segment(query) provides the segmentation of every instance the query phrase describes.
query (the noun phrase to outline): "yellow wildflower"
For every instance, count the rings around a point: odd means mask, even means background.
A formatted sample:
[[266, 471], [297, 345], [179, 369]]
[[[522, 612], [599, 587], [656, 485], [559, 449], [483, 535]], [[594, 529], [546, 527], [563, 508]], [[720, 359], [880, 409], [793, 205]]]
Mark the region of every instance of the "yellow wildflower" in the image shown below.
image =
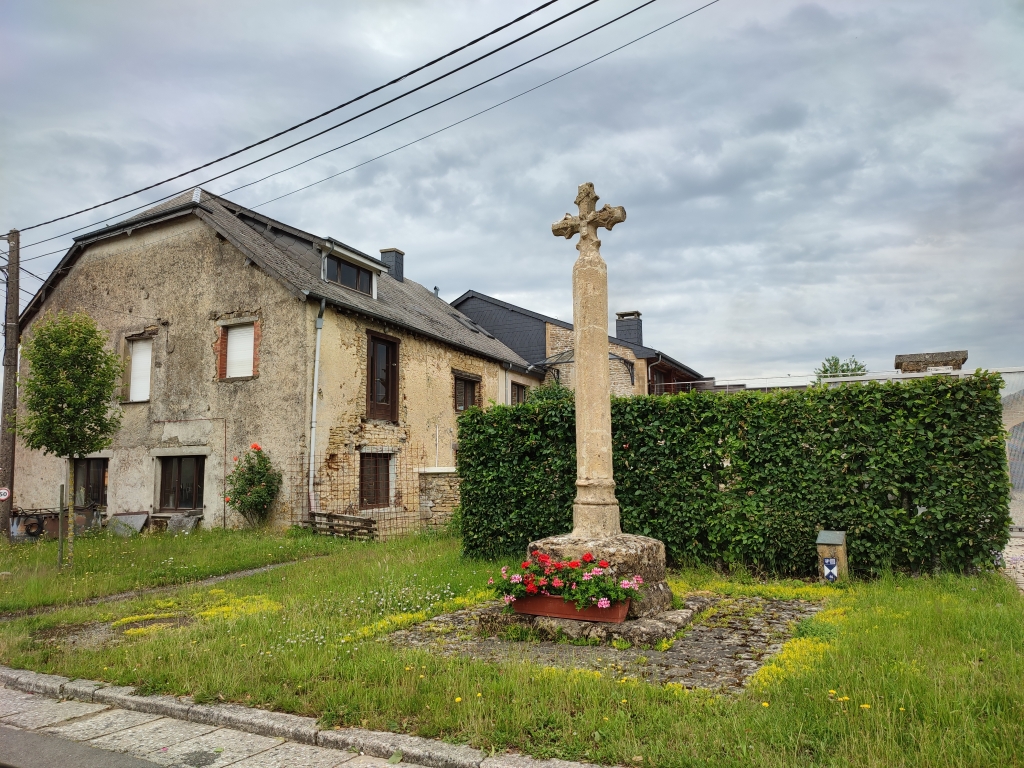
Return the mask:
[[462, 698], [460, 697], [456, 697], [455, 700], [456, 703], [458, 703], [462, 701]]
[[769, 702], [762, 702], [762, 706], [767, 708], [768, 707], [770, 706]]
[[865, 710], [870, 709], [870, 705], [865, 703], [860, 705], [860, 708]]

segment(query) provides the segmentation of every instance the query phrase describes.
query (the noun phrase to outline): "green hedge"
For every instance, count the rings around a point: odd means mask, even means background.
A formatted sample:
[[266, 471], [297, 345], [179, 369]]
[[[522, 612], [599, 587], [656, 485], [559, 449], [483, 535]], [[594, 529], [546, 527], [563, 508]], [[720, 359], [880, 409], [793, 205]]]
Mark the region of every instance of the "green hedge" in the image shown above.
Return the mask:
[[[615, 477], [624, 531], [660, 538], [674, 563], [742, 564], [769, 572], [807, 574], [816, 567], [814, 540], [819, 528], [847, 530], [851, 569], [863, 573], [890, 568], [906, 570], [991, 568], [1008, 537], [1009, 487], [997, 374], [980, 373], [968, 379], [930, 377], [902, 382], [789, 391], [615, 398], [612, 407]], [[458, 470], [461, 476], [462, 533], [466, 554], [489, 557], [523, 552], [529, 540], [570, 531], [575, 477], [574, 410], [571, 391], [518, 406], [469, 410], [459, 420]]]

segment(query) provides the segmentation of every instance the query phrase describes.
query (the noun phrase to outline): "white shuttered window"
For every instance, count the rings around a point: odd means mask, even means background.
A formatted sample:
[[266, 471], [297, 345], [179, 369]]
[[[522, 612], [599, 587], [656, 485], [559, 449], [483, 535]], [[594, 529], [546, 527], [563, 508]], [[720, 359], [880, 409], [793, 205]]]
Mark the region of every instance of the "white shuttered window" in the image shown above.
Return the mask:
[[229, 326], [227, 332], [226, 378], [245, 377], [253, 376], [254, 347], [254, 324], [249, 324]]
[[129, 400], [134, 402], [150, 400], [150, 387], [152, 348], [153, 343], [151, 339], [137, 340], [131, 342], [130, 383]]

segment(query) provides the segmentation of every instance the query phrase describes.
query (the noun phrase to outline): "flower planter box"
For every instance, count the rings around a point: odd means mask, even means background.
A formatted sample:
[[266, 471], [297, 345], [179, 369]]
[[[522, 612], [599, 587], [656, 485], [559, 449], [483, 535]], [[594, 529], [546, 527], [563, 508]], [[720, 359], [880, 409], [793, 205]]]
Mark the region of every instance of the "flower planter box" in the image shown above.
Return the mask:
[[512, 605], [515, 612], [521, 614], [544, 616], [594, 622], [621, 623], [625, 620], [629, 606], [630, 600], [613, 603], [609, 608], [599, 608], [595, 606], [590, 606], [583, 610], [579, 610], [574, 603], [566, 601], [560, 596], [537, 595], [517, 599]]

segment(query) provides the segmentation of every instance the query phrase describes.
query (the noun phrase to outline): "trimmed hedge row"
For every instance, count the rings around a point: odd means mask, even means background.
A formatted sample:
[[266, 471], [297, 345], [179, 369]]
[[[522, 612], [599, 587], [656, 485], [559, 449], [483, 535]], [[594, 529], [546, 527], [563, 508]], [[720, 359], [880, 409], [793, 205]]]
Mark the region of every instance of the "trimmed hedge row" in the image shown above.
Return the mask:
[[[969, 379], [930, 377], [909, 381], [766, 393], [748, 392], [726, 395], [704, 392], [673, 396], [613, 398], [612, 411], [615, 477], [624, 531], [662, 539], [671, 562], [737, 564], [777, 573], [808, 574], [816, 568], [815, 536], [820, 528], [846, 530], [852, 571], [988, 568], [995, 562], [1009, 535], [1009, 489], [998, 375], [979, 372]], [[575, 478], [575, 428], [572, 392], [519, 405], [469, 410], [459, 419], [459, 462], [463, 547], [468, 555], [488, 557], [524, 552], [530, 540], [570, 531]]]

